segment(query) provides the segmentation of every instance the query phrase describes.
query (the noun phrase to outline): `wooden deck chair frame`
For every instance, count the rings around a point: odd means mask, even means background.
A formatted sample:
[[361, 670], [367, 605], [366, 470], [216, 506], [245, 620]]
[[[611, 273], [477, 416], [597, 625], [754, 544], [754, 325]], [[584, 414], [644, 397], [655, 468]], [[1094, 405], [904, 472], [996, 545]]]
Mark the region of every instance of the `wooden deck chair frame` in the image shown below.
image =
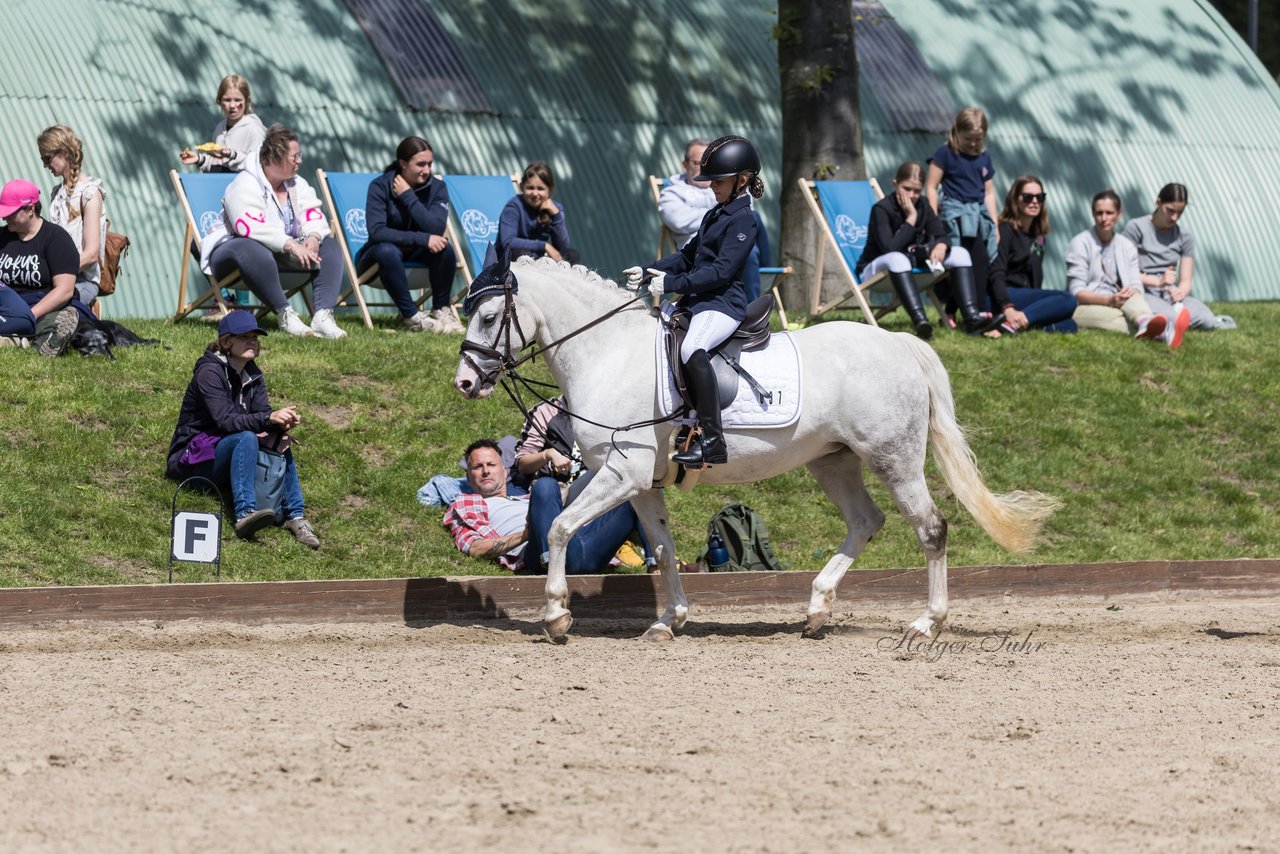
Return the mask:
[[[221, 279], [211, 273], [205, 274], [211, 289], [194, 301], [187, 302], [188, 279], [193, 258], [198, 259], [200, 255], [200, 237], [195, 217], [182, 184], [181, 174], [171, 168], [170, 177], [183, 209], [186, 222], [186, 226], [182, 243], [180, 284], [177, 310], [173, 320], [180, 320], [211, 300], [217, 308], [219, 317], [236, 308], [221, 297], [221, 289], [233, 287], [242, 277], [237, 269]], [[313, 302], [305, 290], [314, 278], [313, 274], [306, 277], [300, 284], [285, 288], [285, 294], [288, 299], [301, 292], [310, 313], [314, 308]], [[274, 310], [269, 306], [260, 305], [248, 308], [259, 318]]]
[[[676, 245], [675, 234], [661, 217], [660, 194], [665, 180], [651, 174], [647, 178], [648, 183], [659, 218], [660, 227], [657, 254], [658, 261], [681, 248]], [[773, 276], [770, 290], [774, 297], [779, 319], [784, 330], [788, 327], [788, 320], [780, 292], [779, 285], [785, 277], [793, 272], [793, 268], [789, 266], [783, 267], [760, 267], [761, 276], [768, 275]]]
[[[341, 214], [332, 195], [325, 170], [317, 168], [316, 173], [317, 182], [330, 213], [330, 227], [342, 250], [348, 285], [340, 294], [337, 302], [338, 306], [346, 306], [348, 298], [355, 296], [366, 329], [374, 327], [368, 308], [396, 307], [392, 302], [367, 302], [360, 288], [379, 277], [379, 264], [373, 264], [362, 275], [358, 274], [354, 255], [351, 251], [342, 227]], [[461, 259], [463, 253], [457, 251], [459, 245], [451, 217], [447, 220], [445, 236], [459, 257], [458, 268], [465, 272], [466, 268]], [[430, 287], [417, 289], [420, 296], [413, 301], [420, 311], [431, 296]], [[451, 307], [456, 316], [456, 307]]]
[[[891, 304], [873, 310], [866, 297], [867, 292], [888, 279], [886, 270], [860, 282], [846, 261], [817, 198], [816, 182], [800, 177], [799, 185], [819, 228], [815, 275], [809, 291], [809, 315], [814, 318], [839, 307], [855, 298], [869, 325], [878, 326], [878, 319], [899, 307], [900, 302], [895, 295]], [[851, 293], [840, 297], [824, 305], [821, 301], [821, 287], [828, 248], [835, 256], [838, 264], [850, 286]], [[946, 276], [945, 272], [941, 274], [932, 274], [922, 290], [927, 290], [941, 319], [944, 309], [933, 287]], [[876, 178], [868, 178], [868, 182], [877, 201], [883, 199], [883, 193]]]
[[223, 300], [221, 294], [222, 289], [233, 285], [240, 277], [239, 270], [235, 271], [223, 279], [208, 274], [210, 290], [195, 300], [187, 302], [188, 279], [193, 255], [198, 258], [200, 253], [199, 234], [195, 218], [181, 181], [181, 177], [176, 170], [171, 169], [169, 173], [173, 186], [182, 206], [186, 223], [181, 252], [181, 271], [177, 310], [174, 317], [174, 321], [179, 320], [212, 300], [220, 314], [226, 315], [231, 309], [230, 305]]
[[661, 259], [681, 248], [676, 245], [675, 234], [661, 217], [660, 204], [660, 196], [664, 180], [651, 174], [647, 178], [655, 206], [659, 213], [659, 222], [660, 226], [656, 259]]

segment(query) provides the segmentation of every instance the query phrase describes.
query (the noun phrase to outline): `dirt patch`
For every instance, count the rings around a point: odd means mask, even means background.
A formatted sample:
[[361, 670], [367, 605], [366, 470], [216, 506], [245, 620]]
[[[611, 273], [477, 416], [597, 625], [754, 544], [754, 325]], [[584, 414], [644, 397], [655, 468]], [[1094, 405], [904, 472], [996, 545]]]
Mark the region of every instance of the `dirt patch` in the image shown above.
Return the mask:
[[901, 633], [915, 613], [841, 609], [825, 640], [802, 641], [798, 610], [700, 611], [675, 643], [653, 646], [634, 639], [644, 625], [634, 620], [580, 620], [567, 647], [550, 646], [531, 622], [246, 627], [193, 622], [0, 631], [0, 691], [11, 726], [0, 750], [0, 849], [61, 851], [94, 837], [113, 849], [460, 850], [539, 848], [644, 851], [679, 845], [690, 850], [769, 851], [816, 849], [1105, 850], [1260, 850], [1280, 836], [1272, 757], [1280, 686], [1280, 600], [1063, 602], [955, 607], [946, 631], [931, 643], [911, 643]]
[[91, 556], [87, 559], [91, 565], [117, 573], [122, 583], [151, 583], [165, 580], [167, 576], [167, 567], [163, 571], [150, 564], [140, 561], [123, 560], [115, 557], [100, 554]]
[[324, 406], [320, 405], [310, 405], [305, 408], [306, 413], [320, 419], [334, 429], [345, 429], [351, 425], [353, 408], [345, 405]]
[[366, 444], [361, 446], [358, 452], [362, 460], [371, 468], [378, 468], [384, 465], [387, 457], [387, 449], [381, 446], [372, 444]]

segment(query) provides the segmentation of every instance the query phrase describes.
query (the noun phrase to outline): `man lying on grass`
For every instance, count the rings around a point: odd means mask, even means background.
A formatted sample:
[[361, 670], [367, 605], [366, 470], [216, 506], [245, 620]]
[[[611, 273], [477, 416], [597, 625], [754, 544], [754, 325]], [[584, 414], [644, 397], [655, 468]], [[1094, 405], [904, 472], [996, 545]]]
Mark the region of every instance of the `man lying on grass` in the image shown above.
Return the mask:
[[[547, 536], [552, 523], [563, 507], [560, 483], [551, 477], [540, 477], [534, 482], [528, 495], [508, 495], [508, 475], [496, 443], [489, 439], [479, 439], [466, 448], [465, 459], [469, 491], [452, 502], [442, 521], [452, 536], [459, 551], [468, 556], [495, 560], [513, 573], [546, 574], [549, 559]], [[568, 542], [566, 572], [570, 574], [596, 573], [606, 569], [615, 553], [636, 528], [637, 519], [629, 503], [624, 503], [582, 527]]]

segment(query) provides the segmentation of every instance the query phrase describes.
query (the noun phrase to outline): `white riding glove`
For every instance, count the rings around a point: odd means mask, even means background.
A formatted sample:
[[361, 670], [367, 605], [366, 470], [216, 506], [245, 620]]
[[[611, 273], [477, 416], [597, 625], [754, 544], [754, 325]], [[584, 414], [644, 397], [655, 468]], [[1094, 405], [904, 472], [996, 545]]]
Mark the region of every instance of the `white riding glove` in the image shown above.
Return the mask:
[[626, 278], [626, 286], [632, 290], [638, 290], [644, 273], [640, 266], [632, 266], [624, 270], [623, 273]]
[[650, 268], [647, 272], [652, 275], [648, 288], [649, 292], [656, 303], [661, 300], [665, 292], [664, 284], [665, 276], [664, 272]]

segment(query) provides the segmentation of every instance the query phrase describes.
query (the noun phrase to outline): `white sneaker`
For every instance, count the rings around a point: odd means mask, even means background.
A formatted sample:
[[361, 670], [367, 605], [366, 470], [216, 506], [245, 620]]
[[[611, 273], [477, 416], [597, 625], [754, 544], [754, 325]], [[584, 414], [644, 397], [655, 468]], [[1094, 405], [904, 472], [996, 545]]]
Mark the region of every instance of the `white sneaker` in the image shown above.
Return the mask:
[[436, 321], [429, 316], [426, 312], [419, 311], [412, 316], [403, 319], [403, 324], [408, 331], [415, 332], [437, 332], [441, 331]]
[[347, 333], [337, 326], [331, 309], [323, 309], [315, 312], [311, 321], [311, 330], [315, 336], [330, 339], [342, 339], [347, 337]]
[[286, 307], [283, 312], [279, 315], [279, 328], [285, 333], [296, 336], [309, 336], [313, 334], [313, 330], [304, 322], [292, 307]]
[[448, 334], [461, 333], [465, 332], [465, 328], [456, 317], [450, 308], [435, 309], [430, 312], [431, 319], [435, 321], [439, 328], [440, 332]]

